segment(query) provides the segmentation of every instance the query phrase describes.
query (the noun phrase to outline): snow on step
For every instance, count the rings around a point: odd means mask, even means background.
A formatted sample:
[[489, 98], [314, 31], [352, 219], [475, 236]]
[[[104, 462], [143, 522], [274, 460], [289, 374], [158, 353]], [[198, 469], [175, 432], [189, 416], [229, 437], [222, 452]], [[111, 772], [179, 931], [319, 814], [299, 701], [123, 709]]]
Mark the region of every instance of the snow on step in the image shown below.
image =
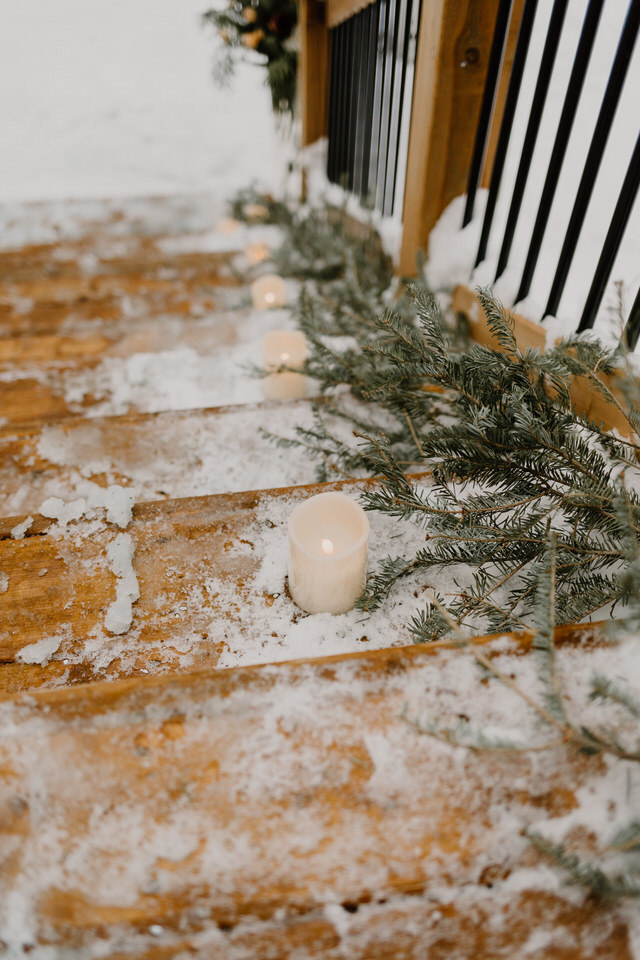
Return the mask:
[[[626, 815], [624, 776], [612, 783], [609, 768], [564, 746], [541, 753], [471, 752], [418, 733], [406, 717], [456, 728], [462, 702], [473, 728], [486, 729], [504, 721], [506, 703], [511, 733], [520, 741], [539, 740], [541, 729], [520, 699], [492, 680], [480, 685], [474, 663], [464, 652], [438, 645], [345, 658], [123, 683], [36, 693], [23, 701], [0, 705], [5, 737], [0, 744], [0, 807], [6, 860], [0, 883], [0, 928], [11, 955], [110, 955], [136, 957], [192, 955], [213, 960], [294, 956], [303, 960], [396, 958], [453, 957], [468, 960], [512, 960], [517, 957], [569, 955], [576, 960], [626, 958], [638, 935], [638, 909], [593, 898], [564, 880], [527, 842], [522, 828], [573, 827], [572, 847], [588, 858], [611, 824], [596, 821], [598, 802], [611, 798], [607, 816]], [[566, 678], [572, 703], [588, 704], [589, 680], [613, 651], [579, 645], [559, 649], [558, 668]], [[535, 658], [519, 656], [517, 642], [485, 647], [501, 669], [536, 682]]]
[[[0, 597], [0, 687], [7, 693], [26, 686], [140, 674], [174, 672], [204, 665], [215, 668], [410, 644], [404, 611], [413, 612], [415, 587], [411, 582], [369, 619], [356, 609], [340, 616], [303, 614], [288, 597], [286, 583], [288, 546], [287, 523], [290, 512], [300, 500], [326, 489], [326, 485], [139, 504], [127, 529], [135, 551], [134, 566], [141, 598], [135, 603], [131, 630], [115, 638], [105, 624], [105, 613], [115, 598], [114, 576], [106, 554], [119, 530], [99, 517], [62, 526], [48, 524], [40, 517], [23, 540], [0, 539], [0, 572], [8, 578], [8, 588]], [[396, 521], [374, 513], [371, 517], [370, 564], [387, 556], [399, 528]], [[38, 669], [23, 666], [34, 662], [29, 647], [46, 639], [47, 656]], [[407, 550], [417, 547], [425, 535], [409, 525], [404, 542]], [[366, 481], [336, 485], [355, 497]]]
[[232, 311], [185, 325], [175, 321], [160, 323], [142, 336], [135, 331], [113, 351], [118, 355], [55, 363], [0, 366], [0, 415], [6, 423], [22, 423], [38, 419], [56, 419], [73, 416], [107, 416], [133, 412], [188, 409], [260, 401], [263, 394], [261, 380], [250, 374], [248, 368], [262, 363], [262, 338], [269, 330], [292, 327], [291, 318], [286, 310], [256, 311]]
[[[0, 517], [37, 512], [45, 499], [55, 497], [68, 501], [94, 494], [97, 484], [125, 484], [136, 501], [156, 500], [287, 486], [315, 481], [316, 462], [304, 448], [279, 449], [259, 431], [263, 430], [283, 436], [292, 437], [296, 426], [311, 427], [312, 415], [308, 401], [280, 403], [272, 402], [200, 410], [84, 420], [74, 419], [55, 424], [0, 429]], [[336, 429], [348, 435], [348, 425], [338, 423]]]

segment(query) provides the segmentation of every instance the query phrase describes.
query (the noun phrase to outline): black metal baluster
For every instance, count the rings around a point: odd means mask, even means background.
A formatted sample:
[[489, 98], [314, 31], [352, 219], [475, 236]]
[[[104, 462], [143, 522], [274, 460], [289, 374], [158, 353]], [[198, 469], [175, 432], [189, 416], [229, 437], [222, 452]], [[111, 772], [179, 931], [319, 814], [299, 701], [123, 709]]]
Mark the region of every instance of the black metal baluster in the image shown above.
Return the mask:
[[337, 35], [336, 29], [330, 31], [330, 72], [329, 95], [328, 136], [327, 163], [327, 176], [330, 182], [335, 182], [336, 125], [337, 92], [338, 70]]
[[358, 83], [361, 65], [362, 51], [360, 44], [361, 28], [361, 17], [357, 15], [350, 18], [351, 32], [351, 81], [349, 89], [349, 115], [347, 131], [348, 148], [347, 152], [348, 156], [347, 165], [348, 173], [346, 185], [348, 190], [352, 190], [354, 182], [355, 156], [355, 145], [357, 125], [358, 91]]
[[563, 292], [588, 205], [614, 118], [620, 94], [628, 68], [640, 24], [640, 0], [631, 0], [627, 15], [598, 117], [566, 233], [544, 315], [555, 315]]
[[367, 201], [369, 186], [369, 173], [371, 157], [372, 130], [373, 124], [376, 69], [376, 53], [380, 5], [379, 2], [373, 4], [368, 8], [370, 12], [370, 19], [369, 42], [367, 58], [368, 65], [367, 78], [367, 90], [365, 106], [362, 175], [360, 190], [360, 197], [362, 201]]
[[515, 302], [519, 302], [528, 295], [541, 248], [566, 151], [591, 55], [604, 0], [591, 0], [585, 16], [561, 113], [533, 230], [518, 293]]
[[495, 277], [496, 282], [504, 271], [507, 265], [511, 249], [538, 134], [567, 8], [568, 0], [555, 0], [550, 19], [536, 83], [516, 177], [502, 245], [499, 256]]
[[508, 147], [531, 35], [538, 0], [525, 0], [524, 8], [517, 41], [513, 64], [498, 141], [481, 235], [475, 266], [479, 264], [485, 257]]
[[376, 192], [380, 154], [380, 138], [382, 123], [382, 100], [385, 77], [385, 54], [390, 0], [381, 0], [377, 43], [376, 64], [376, 75], [374, 97], [374, 105], [372, 123], [371, 160], [369, 175], [368, 194], [374, 204]]
[[625, 178], [623, 182], [594, 276], [586, 301], [578, 328], [578, 333], [592, 327], [608, 281], [640, 184], [640, 135], [639, 133]]
[[405, 54], [408, 28], [407, 19], [407, 6], [408, 0], [399, 0], [399, 5], [394, 52], [394, 79], [392, 91], [392, 100], [389, 127], [389, 132], [387, 172], [382, 211], [384, 215], [391, 215], [393, 208], [394, 187], [396, 176], [396, 163], [402, 108], [402, 102], [401, 98], [404, 85], [403, 81], [406, 68]]
[[463, 220], [463, 228], [472, 220], [477, 189], [484, 158], [505, 44], [513, 0], [500, 0], [498, 8], [489, 57], [487, 71], [470, 168], [467, 189], [467, 196]]
[[391, 113], [391, 102], [395, 70], [395, 44], [397, 15], [396, 6], [397, 0], [393, 1], [389, 6], [385, 53], [385, 73], [381, 117], [381, 130], [379, 148], [379, 160], [376, 190], [376, 206], [382, 211], [384, 203], [384, 196], [387, 175], [389, 134]]
[[354, 194], [360, 195], [362, 188], [364, 142], [366, 114], [367, 80], [368, 74], [369, 38], [371, 6], [369, 6], [359, 14], [361, 18], [361, 34], [360, 41], [361, 45], [360, 66], [358, 84], [358, 97], [355, 143], [354, 180], [353, 187]]
[[640, 337], [640, 288], [639, 288], [630, 312], [623, 334], [623, 340], [630, 350], [634, 350]]
[[[402, 67], [400, 97], [400, 109], [398, 119], [395, 156], [393, 168], [392, 199], [391, 212], [393, 215], [395, 204], [395, 198], [397, 186], [398, 170], [400, 159], [399, 155], [400, 145], [400, 135], [402, 127], [406, 85], [406, 81], [409, 59], [409, 55], [412, 39], [413, 0], [408, 0], [407, 7], [404, 45], [402, 55]], [[420, 4], [420, 0], [416, 1]]]
[[340, 157], [339, 184], [345, 186], [348, 176], [348, 137], [350, 105], [351, 71], [352, 70], [351, 45], [352, 22], [347, 19], [342, 26], [344, 30], [342, 68], [343, 78], [342, 103], [340, 133], [340, 146], [339, 153]]
[[340, 24], [334, 30], [336, 41], [336, 110], [334, 134], [335, 140], [333, 182], [339, 183], [341, 175], [341, 153], [343, 145], [341, 140], [342, 126], [342, 119], [344, 108], [344, 24]]

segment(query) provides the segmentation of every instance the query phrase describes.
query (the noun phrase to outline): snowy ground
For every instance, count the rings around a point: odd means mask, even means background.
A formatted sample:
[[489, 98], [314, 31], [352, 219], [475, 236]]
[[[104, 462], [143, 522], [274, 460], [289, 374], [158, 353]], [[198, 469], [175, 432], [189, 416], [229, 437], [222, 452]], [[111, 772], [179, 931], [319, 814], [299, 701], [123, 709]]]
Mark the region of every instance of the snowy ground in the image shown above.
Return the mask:
[[0, 116], [2, 120], [0, 159], [0, 202], [80, 197], [114, 197], [212, 191], [221, 204], [237, 188], [257, 177], [274, 187], [281, 181], [283, 148], [276, 136], [267, 89], [262, 84], [262, 72], [249, 65], [240, 70], [231, 88], [224, 91], [214, 84], [211, 74], [215, 45], [213, 34], [201, 26], [200, 18], [208, 0], [56, 0], [54, 4], [47, 0], [0, 0]]

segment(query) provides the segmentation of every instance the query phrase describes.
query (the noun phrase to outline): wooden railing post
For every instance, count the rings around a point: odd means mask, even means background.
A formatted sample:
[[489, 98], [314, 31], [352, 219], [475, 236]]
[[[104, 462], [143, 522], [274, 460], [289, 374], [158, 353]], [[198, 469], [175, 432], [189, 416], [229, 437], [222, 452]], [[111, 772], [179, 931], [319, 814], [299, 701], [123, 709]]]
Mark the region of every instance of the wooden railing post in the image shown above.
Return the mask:
[[426, 252], [429, 234], [442, 212], [453, 198], [465, 192], [498, 4], [498, 0], [424, 0], [416, 54], [416, 64], [403, 218], [403, 237], [399, 267], [400, 274], [410, 276], [416, 273], [416, 253], [420, 248]]
[[301, 146], [304, 147], [327, 135], [328, 61], [329, 36], [326, 19], [326, 4], [317, 0], [299, 0], [298, 9], [300, 40], [300, 51], [298, 67], [298, 92], [301, 120]]

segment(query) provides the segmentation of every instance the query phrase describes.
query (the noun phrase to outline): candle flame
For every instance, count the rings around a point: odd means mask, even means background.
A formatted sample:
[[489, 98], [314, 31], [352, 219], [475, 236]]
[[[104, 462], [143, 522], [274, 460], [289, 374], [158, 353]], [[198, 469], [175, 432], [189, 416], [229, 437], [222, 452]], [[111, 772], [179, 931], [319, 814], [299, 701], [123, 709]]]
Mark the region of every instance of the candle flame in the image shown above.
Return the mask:
[[275, 301], [275, 294], [272, 292], [267, 292], [265, 295], [265, 301], [270, 304], [273, 304]]
[[284, 363], [290, 359], [290, 354], [286, 352], [282, 352], [280, 358], [282, 363]]
[[324, 555], [329, 555], [333, 554], [335, 548], [333, 542], [329, 539], [321, 539], [321, 549]]

